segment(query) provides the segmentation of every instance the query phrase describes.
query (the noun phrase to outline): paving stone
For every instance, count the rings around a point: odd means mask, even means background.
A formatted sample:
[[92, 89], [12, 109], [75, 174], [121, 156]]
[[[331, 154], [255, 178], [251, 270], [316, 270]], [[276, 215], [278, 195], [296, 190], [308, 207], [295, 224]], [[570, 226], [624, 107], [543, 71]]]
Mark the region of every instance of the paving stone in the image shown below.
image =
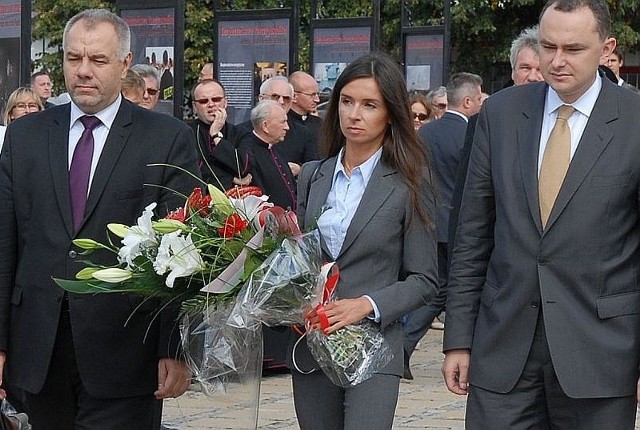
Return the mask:
[[[414, 381], [402, 381], [394, 425], [394, 429], [460, 430], [464, 429], [465, 398], [449, 393], [444, 385], [440, 371], [443, 356], [441, 352], [442, 331], [430, 330], [420, 343], [420, 349], [415, 352], [411, 362]], [[164, 426], [172, 430], [238, 430], [247, 427], [247, 399], [236, 392], [225, 396], [218, 395], [210, 399], [195, 386], [192, 386], [190, 390], [179, 398], [165, 401], [163, 419]], [[298, 430], [292, 397], [290, 375], [279, 374], [262, 377], [260, 407], [258, 418], [258, 430]], [[636, 424], [636, 430], [640, 430], [640, 425]]]

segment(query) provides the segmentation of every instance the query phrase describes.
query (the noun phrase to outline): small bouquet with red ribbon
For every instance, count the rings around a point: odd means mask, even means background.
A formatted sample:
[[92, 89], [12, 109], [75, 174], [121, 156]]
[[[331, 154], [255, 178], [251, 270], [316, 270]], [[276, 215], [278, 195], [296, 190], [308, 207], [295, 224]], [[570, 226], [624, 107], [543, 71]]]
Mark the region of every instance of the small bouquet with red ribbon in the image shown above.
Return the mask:
[[321, 326], [317, 329], [312, 329], [308, 322], [307, 327], [306, 339], [310, 351], [324, 373], [335, 385], [343, 387], [354, 386], [366, 380], [387, 365], [393, 359], [393, 353], [376, 323], [366, 319], [356, 324], [348, 325], [330, 334], [325, 334], [324, 330], [329, 327], [329, 322], [323, 307], [333, 299], [339, 276], [338, 268], [331, 263], [322, 267], [322, 278], [326, 280], [320, 302], [315, 304], [313, 308]]

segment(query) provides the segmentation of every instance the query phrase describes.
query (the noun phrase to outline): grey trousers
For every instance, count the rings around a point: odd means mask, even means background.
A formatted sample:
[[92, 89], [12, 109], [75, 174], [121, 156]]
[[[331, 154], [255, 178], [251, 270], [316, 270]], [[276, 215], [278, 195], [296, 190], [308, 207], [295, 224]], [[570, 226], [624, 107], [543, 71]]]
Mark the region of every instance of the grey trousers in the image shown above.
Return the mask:
[[398, 398], [400, 377], [393, 375], [376, 374], [369, 379], [354, 387], [342, 388], [335, 385], [326, 377], [322, 371], [315, 371], [306, 375], [292, 370], [292, 379], [295, 408], [300, 430], [391, 430]]

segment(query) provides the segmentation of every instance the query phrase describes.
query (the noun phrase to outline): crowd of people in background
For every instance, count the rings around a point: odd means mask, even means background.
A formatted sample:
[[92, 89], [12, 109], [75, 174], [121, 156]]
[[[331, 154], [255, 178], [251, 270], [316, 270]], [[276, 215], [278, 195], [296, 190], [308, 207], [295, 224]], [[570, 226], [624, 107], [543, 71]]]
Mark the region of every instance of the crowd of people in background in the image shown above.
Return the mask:
[[[302, 227], [316, 222], [322, 237], [324, 258], [340, 263], [339, 299], [326, 307], [330, 332], [367, 318], [377, 323], [394, 350], [395, 357], [385, 369], [358, 387], [338, 388], [329, 382], [306, 351], [295, 367], [290, 360], [297, 337], [287, 329], [268, 330], [265, 342], [265, 368], [291, 368], [296, 412], [302, 429], [391, 429], [400, 379], [413, 380], [410, 358], [428, 329], [445, 330], [443, 375], [450, 391], [468, 395], [467, 428], [546, 428], [561, 422], [561, 428], [633, 428], [640, 350], [640, 298], [636, 290], [640, 242], [637, 190], [640, 179], [640, 155], [637, 89], [619, 77], [625, 58], [610, 36], [610, 16], [603, 0], [549, 0], [536, 26], [524, 29], [510, 45], [511, 88], [490, 96], [482, 91], [483, 79], [472, 71], [455, 72], [445, 86], [408, 93], [399, 67], [389, 56], [373, 52], [354, 61], [339, 75], [323, 116], [318, 111], [321, 96], [316, 78], [302, 70], [262, 81], [248, 121], [235, 125], [228, 120], [228, 97], [212, 63], [205, 64], [189, 94], [193, 117], [183, 122], [157, 112], [163, 77], [151, 64], [132, 64], [123, 20], [103, 10], [80, 12], [65, 27], [64, 68], [67, 96], [54, 104], [52, 79], [45, 70], [32, 74], [30, 86], [17, 88], [7, 100], [0, 130], [0, 201], [2, 220], [0, 261], [0, 313], [0, 337], [0, 383], [5, 369], [16, 404], [26, 403], [38, 428], [114, 428], [114, 414], [124, 428], [158, 429], [162, 399], [183, 394], [190, 380], [186, 366], [166, 351], [177, 346], [167, 326], [176, 309], [166, 309], [166, 317], [117, 326], [129, 316], [129, 300], [102, 296], [81, 300], [52, 288], [51, 276], [70, 277], [70, 239], [80, 233], [100, 238], [107, 222], [132, 223], [153, 196], [165, 209], [179, 205], [161, 188], [148, 192], [141, 184], [152, 183], [187, 193], [198, 183], [185, 175], [146, 174], [150, 161], [172, 162], [222, 190], [247, 185], [259, 186], [275, 205], [297, 211]], [[70, 196], [63, 179], [74, 168], [75, 150], [88, 129], [94, 130], [86, 180], [104, 188], [104, 196], [83, 202], [79, 220], [71, 219]], [[551, 198], [546, 191], [547, 163], [562, 132], [564, 169], [553, 177]], [[79, 67], [87, 47], [111, 60], [108, 68]], [[136, 138], [136, 148], [123, 149], [128, 157], [118, 157], [111, 146], [129, 132]], [[104, 322], [88, 336], [84, 324], [101, 316]], [[47, 144], [60, 147], [59, 160], [49, 163]], [[95, 361], [100, 358], [115, 363], [107, 374]], [[33, 333], [35, 353], [22, 342]], [[135, 344], [142, 329], [149, 344]], [[108, 178], [102, 163], [109, 162], [114, 175]], [[69, 318], [70, 308], [88, 320]], [[526, 394], [535, 393], [542, 401], [531, 401]], [[89, 126], [85, 116], [99, 119]], [[43, 226], [54, 224], [54, 234]]]

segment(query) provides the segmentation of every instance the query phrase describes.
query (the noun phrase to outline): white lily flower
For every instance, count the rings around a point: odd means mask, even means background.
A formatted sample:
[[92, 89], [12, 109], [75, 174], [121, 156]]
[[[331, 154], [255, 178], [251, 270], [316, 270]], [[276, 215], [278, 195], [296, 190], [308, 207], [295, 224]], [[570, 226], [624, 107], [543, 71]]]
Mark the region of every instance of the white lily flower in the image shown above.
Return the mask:
[[92, 273], [92, 277], [96, 279], [104, 282], [113, 283], [120, 283], [132, 278], [132, 274], [130, 271], [122, 269], [116, 268], [107, 268], [105, 269], [98, 270]]
[[153, 210], [156, 206], [155, 202], [147, 206], [137, 221], [137, 225], [130, 227], [126, 232], [121, 242], [124, 246], [119, 249], [118, 256], [119, 262], [122, 263], [126, 262], [129, 268], [134, 266], [133, 260], [138, 256], [141, 255], [143, 250], [158, 245], [155, 232], [152, 227]]
[[176, 278], [189, 276], [203, 269], [204, 265], [200, 252], [193, 243], [190, 234], [185, 237], [180, 235], [180, 231], [176, 231], [171, 233], [164, 235], [161, 240], [156, 258], [154, 262], [154, 269], [158, 275], [163, 275], [168, 271], [170, 272], [166, 280], [166, 285], [172, 289]]
[[266, 207], [272, 207], [273, 203], [268, 202], [269, 196], [263, 195], [259, 197], [253, 195], [249, 195], [241, 199], [230, 198], [230, 200], [236, 211], [245, 221], [252, 222], [259, 212]]

